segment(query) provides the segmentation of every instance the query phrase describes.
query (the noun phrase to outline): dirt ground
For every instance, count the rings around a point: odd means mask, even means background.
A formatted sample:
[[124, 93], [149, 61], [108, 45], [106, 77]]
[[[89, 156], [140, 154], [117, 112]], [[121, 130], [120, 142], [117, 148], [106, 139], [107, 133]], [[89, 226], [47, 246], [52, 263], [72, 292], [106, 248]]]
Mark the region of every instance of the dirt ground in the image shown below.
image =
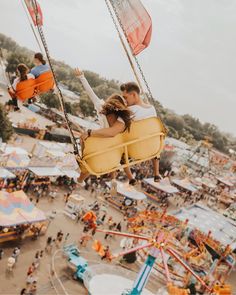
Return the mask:
[[[10, 242], [3, 245], [4, 253], [3, 259], [0, 262], [0, 295], [11, 295], [20, 294], [20, 290], [25, 287], [27, 269], [33, 261], [36, 250], [43, 250], [45, 247], [47, 237], [51, 236], [55, 237], [58, 231], [62, 230], [64, 234], [69, 233], [68, 243], [78, 243], [82, 232], [83, 226], [81, 223], [77, 223], [68, 217], [64, 215], [63, 210], [65, 205], [63, 196], [65, 192], [64, 190], [60, 190], [57, 197], [54, 201], [50, 201], [45, 197], [39, 201], [38, 206], [41, 209], [48, 215], [54, 210], [57, 210], [56, 217], [51, 221], [46, 235], [41, 237], [35, 241], [28, 239], [20, 244], [17, 242]], [[55, 246], [52, 254], [47, 255], [45, 252], [36, 275], [38, 279], [38, 294], [50, 295], [65, 294], [55, 277], [50, 279], [50, 269], [53, 253], [58, 250]], [[59, 253], [55, 255], [55, 266], [56, 272], [68, 294], [73, 295], [83, 295], [88, 294], [86, 290], [80, 282], [73, 280], [71, 271], [67, 268], [66, 259]], [[7, 275], [6, 270], [7, 260], [16, 245], [21, 247], [21, 253], [14, 269], [12, 276]], [[92, 241], [90, 241], [86, 248], [82, 248], [82, 256], [86, 258], [90, 261], [90, 264], [101, 263], [101, 259], [92, 249]], [[119, 244], [120, 238], [116, 237], [117, 238], [112, 237], [103, 245], [109, 245], [113, 253], [119, 251]], [[108, 216], [111, 215], [116, 222], [123, 220], [122, 216], [115, 208], [109, 208], [109, 212]], [[76, 191], [86, 198], [87, 205], [95, 200], [90, 195], [90, 193], [82, 189]], [[152, 290], [157, 290], [161, 285], [155, 278], [151, 277], [149, 288], [150, 286]], [[232, 285], [236, 286], [235, 272], [231, 274], [230, 281]], [[96, 238], [104, 242], [104, 234], [96, 233]], [[137, 272], [139, 268], [138, 264], [131, 267]], [[52, 285], [56, 286], [56, 290], [54, 289]], [[123, 223], [123, 229], [125, 229]]]
[[[82, 223], [77, 223], [65, 215], [64, 216], [63, 210], [65, 205], [63, 197], [65, 191], [61, 190], [61, 193], [58, 193], [57, 199], [52, 202], [47, 199], [46, 197], [40, 200], [37, 207], [41, 209], [48, 215], [53, 210], [57, 210], [56, 217], [51, 221], [46, 235], [41, 237], [35, 241], [28, 239], [19, 244], [18, 242], [9, 242], [2, 245], [4, 252], [3, 260], [0, 260], [0, 295], [11, 295], [19, 294], [21, 289], [25, 287], [28, 268], [33, 261], [36, 250], [43, 250], [45, 247], [47, 237], [52, 236], [56, 237], [56, 233], [60, 230], [62, 230], [64, 234], [69, 233], [68, 243], [74, 242], [78, 243], [82, 232], [83, 227]], [[55, 269], [64, 286], [68, 293], [72, 295], [76, 294], [83, 295], [88, 293], [81, 283], [72, 279], [72, 275], [67, 266], [66, 259], [62, 257], [61, 253], [55, 254]], [[38, 270], [36, 276], [38, 279], [38, 294], [52, 295], [57, 294], [51, 283], [49, 272], [53, 254], [49, 255], [45, 253]], [[10, 257], [15, 246], [20, 246], [21, 253], [14, 269], [12, 277], [6, 274], [7, 259]], [[92, 248], [92, 241], [90, 241], [86, 248], [82, 248], [82, 256], [88, 259], [92, 264], [97, 263], [101, 263], [101, 259]], [[116, 238], [112, 237], [103, 245], [109, 245], [113, 252], [118, 252], [120, 238]], [[115, 222], [123, 220], [122, 216], [116, 209], [110, 208], [108, 216], [112, 215]], [[86, 203], [91, 203], [95, 200], [90, 195], [90, 193], [84, 190], [77, 190], [80, 194], [86, 198]], [[55, 278], [51, 280], [56, 287], [58, 294], [64, 294], [57, 280]], [[96, 233], [96, 238], [104, 242], [104, 234], [100, 233]], [[136, 272], [138, 271], [138, 266], [133, 266]], [[55, 247], [54, 247], [53, 252], [59, 250]], [[155, 287], [155, 288], [159, 286], [158, 282]]]

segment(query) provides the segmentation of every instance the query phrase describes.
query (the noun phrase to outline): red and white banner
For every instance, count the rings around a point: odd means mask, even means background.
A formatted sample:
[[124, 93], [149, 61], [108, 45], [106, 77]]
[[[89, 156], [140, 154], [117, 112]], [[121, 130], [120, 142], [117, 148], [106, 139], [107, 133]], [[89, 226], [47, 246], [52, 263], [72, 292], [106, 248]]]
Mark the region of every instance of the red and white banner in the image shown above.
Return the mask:
[[152, 21], [150, 16], [140, 0], [110, 0], [114, 10], [116, 12], [119, 19], [122, 25], [122, 28], [127, 39], [130, 45], [133, 55], [137, 55], [146, 48], [149, 44], [151, 40], [152, 30]]
[[[38, 26], [42, 26], [43, 24], [43, 17], [41, 8], [38, 2], [33, 0], [25, 0], [25, 3], [30, 14], [33, 22], [35, 26], [38, 25]], [[36, 13], [37, 15], [39, 17], [36, 17]]]

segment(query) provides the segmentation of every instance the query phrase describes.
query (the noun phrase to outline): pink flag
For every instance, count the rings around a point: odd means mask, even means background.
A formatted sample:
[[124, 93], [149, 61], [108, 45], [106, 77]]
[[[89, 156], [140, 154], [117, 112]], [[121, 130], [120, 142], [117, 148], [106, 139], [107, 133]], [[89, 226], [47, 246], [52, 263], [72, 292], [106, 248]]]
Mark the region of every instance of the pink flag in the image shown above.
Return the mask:
[[137, 55], [146, 48], [149, 44], [151, 40], [152, 28], [152, 21], [150, 16], [144, 7], [140, 0], [110, 0], [114, 10], [116, 12], [119, 19], [122, 25], [122, 28], [130, 45], [133, 55]]
[[[34, 24], [36, 27], [36, 25], [41, 26], [43, 25], [43, 17], [41, 8], [38, 2], [34, 0], [25, 0], [25, 3], [30, 14]], [[36, 17], [36, 12], [38, 17], [37, 19]], [[36, 3], [36, 7], [35, 5]]]

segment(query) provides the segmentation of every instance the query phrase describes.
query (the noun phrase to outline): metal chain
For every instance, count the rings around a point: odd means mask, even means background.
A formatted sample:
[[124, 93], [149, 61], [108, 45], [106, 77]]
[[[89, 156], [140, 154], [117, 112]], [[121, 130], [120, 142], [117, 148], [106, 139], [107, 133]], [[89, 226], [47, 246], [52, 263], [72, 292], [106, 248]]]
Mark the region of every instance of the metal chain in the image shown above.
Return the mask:
[[108, 0], [105, 0], [106, 6], [107, 4], [108, 11], [111, 17], [120, 40], [126, 54], [131, 67], [133, 71], [135, 77], [140, 88], [142, 94], [143, 93], [145, 95], [142, 85], [142, 84], [139, 77], [137, 72], [136, 71], [135, 67], [128, 50], [121, 34], [120, 31], [119, 27], [112, 12], [110, 5]]
[[[133, 55], [133, 57], [139, 70], [144, 83], [148, 92], [148, 96], [156, 110], [156, 111], [159, 115], [159, 111], [157, 108], [152, 92], [148, 83], [146, 79], [145, 75], [139, 62], [137, 56]], [[122, 30], [129, 46], [130, 46], [129, 42], [125, 29], [122, 23], [115, 5], [114, 4], [113, 0], [109, 0], [114, 11], [117, 19]], [[109, 9], [113, 22], [116, 28], [118, 28], [118, 26], [114, 17], [112, 13]], [[105, 1], [108, 5], [108, 0], [106, 0]], [[132, 51], [131, 47], [130, 47], [131, 51]]]
[[65, 103], [63, 95], [59, 86], [58, 80], [57, 80], [53, 65], [51, 60], [47, 44], [43, 31], [42, 27], [39, 24], [39, 18], [38, 14], [39, 14], [36, 0], [32, 0], [33, 2], [33, 6], [35, 11], [37, 27], [43, 46], [44, 47], [47, 58], [52, 72], [56, 87], [58, 91], [58, 97], [64, 114], [68, 129], [70, 133], [71, 141], [73, 145], [74, 151], [75, 154], [79, 156], [79, 152], [77, 142], [76, 144], [76, 139], [74, 135], [71, 127], [71, 123], [68, 117], [68, 115], [65, 109]]

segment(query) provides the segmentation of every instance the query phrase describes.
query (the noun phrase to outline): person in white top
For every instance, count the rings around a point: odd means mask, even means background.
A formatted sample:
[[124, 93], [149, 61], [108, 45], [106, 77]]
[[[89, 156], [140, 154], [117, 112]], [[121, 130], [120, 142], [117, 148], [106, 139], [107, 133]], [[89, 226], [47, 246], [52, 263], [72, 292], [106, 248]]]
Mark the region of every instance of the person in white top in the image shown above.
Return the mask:
[[[134, 82], [127, 82], [129, 83], [121, 84], [120, 88], [122, 95], [127, 102], [129, 110], [133, 111], [134, 116], [132, 120], [137, 121], [153, 117], [157, 117], [157, 114], [155, 109], [152, 105], [144, 103], [140, 96], [140, 89], [138, 85]], [[151, 161], [153, 161], [154, 173], [154, 181], [158, 182], [161, 178], [159, 174], [159, 158], [155, 158]]]
[[[116, 121], [122, 123], [122, 118], [118, 117], [113, 114], [106, 113], [106, 115], [102, 111], [105, 101], [101, 99], [96, 95], [91, 87], [88, 82], [82, 71], [81, 72], [78, 68], [74, 70], [76, 75], [79, 78], [86, 92], [90, 98], [94, 105], [98, 118], [101, 128], [103, 128], [98, 131], [90, 131], [96, 136], [100, 136], [107, 137], [114, 136], [119, 133], [121, 132], [120, 127], [117, 123], [115, 124]], [[129, 167], [128, 167], [124, 169], [124, 170], [129, 180], [129, 183], [133, 185], [137, 182], [136, 181], [133, 177], [133, 176]], [[82, 176], [77, 180], [80, 182], [85, 179], [82, 173]], [[87, 132], [81, 138], [85, 140], [87, 136]], [[127, 105], [126, 101], [122, 98], [126, 106], [127, 108]], [[107, 132], [109, 132], [109, 136], [108, 134]]]
[[18, 77], [14, 79], [12, 86], [13, 90], [16, 91], [17, 85], [19, 82], [24, 81], [30, 79], [35, 79], [35, 76], [32, 74], [28, 72], [30, 71], [29, 68], [24, 64], [19, 64], [17, 67], [17, 72], [16, 70]]
[[14, 79], [12, 86], [8, 88], [9, 93], [12, 99], [10, 104], [13, 105], [14, 109], [14, 111], [18, 111], [19, 110], [17, 98], [15, 92], [17, 88], [18, 82], [19, 84], [22, 80], [23, 81], [30, 79], [35, 79], [34, 75], [30, 74], [29, 71], [28, 67], [24, 64], [19, 64], [17, 67], [16, 72], [18, 77]]
[[105, 128], [109, 127], [109, 124], [106, 116], [102, 114], [101, 115], [102, 107], [105, 102], [103, 99], [98, 98], [98, 97], [93, 90], [89, 84], [82, 71], [80, 71], [80, 69], [76, 68], [75, 71], [76, 76], [78, 77], [84, 88], [89, 97], [93, 103], [98, 117], [99, 124], [101, 128]]
[[[131, 123], [133, 114], [127, 107], [127, 102], [123, 97], [118, 94], [113, 94], [105, 101], [98, 98], [87, 81], [82, 72], [78, 69], [76, 69], [75, 72], [77, 76], [78, 76], [86, 91], [92, 101], [97, 112], [101, 128], [102, 129], [94, 130], [89, 129], [88, 131], [81, 135], [81, 139], [84, 140], [89, 136], [104, 137], [113, 137], [118, 134], [123, 132], [127, 129], [129, 130]], [[81, 183], [90, 175], [86, 170], [81, 167], [81, 172], [80, 176], [77, 181]]]
[[[121, 131], [117, 127], [117, 121], [115, 125], [114, 123], [114, 115], [106, 115], [102, 114], [101, 110], [104, 104], [105, 103], [103, 99], [99, 99], [89, 84], [87, 80], [83, 74], [79, 69], [76, 69], [75, 72], [93, 103], [97, 113], [100, 124], [104, 128], [97, 131], [92, 131], [93, 136], [105, 137], [109, 137], [117, 135]], [[134, 83], [131, 84], [136, 86], [136, 91], [130, 92], [123, 96], [127, 102], [128, 108], [133, 114], [132, 119], [135, 121], [157, 116], [155, 108], [153, 106], [143, 103], [143, 102], [139, 95], [140, 93], [139, 87]], [[127, 176], [131, 185], [135, 185], [136, 181], [133, 176], [129, 167], [124, 169]], [[159, 160], [153, 160], [155, 173], [155, 180], [159, 179]], [[85, 133], [81, 138], [85, 140], [88, 135]], [[122, 122], [122, 119], [118, 117], [115, 120]], [[128, 85], [128, 83], [122, 85]], [[124, 91], [121, 89], [122, 93]]]

